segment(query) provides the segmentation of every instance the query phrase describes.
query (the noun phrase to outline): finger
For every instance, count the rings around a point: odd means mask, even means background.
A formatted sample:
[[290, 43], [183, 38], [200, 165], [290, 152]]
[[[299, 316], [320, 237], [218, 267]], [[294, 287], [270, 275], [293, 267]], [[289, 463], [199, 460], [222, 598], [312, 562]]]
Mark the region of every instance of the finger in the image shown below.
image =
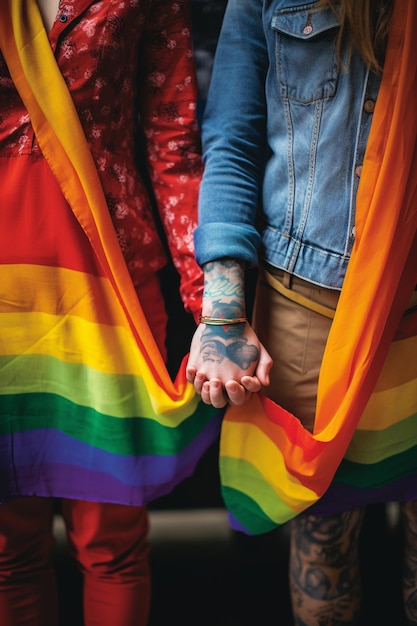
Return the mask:
[[231, 404], [238, 406], [244, 403], [247, 399], [248, 395], [243, 385], [240, 384], [236, 381], [232, 380], [226, 382], [225, 387], [226, 392], [228, 397]]
[[201, 395], [202, 399], [206, 404], [210, 404], [216, 408], [222, 408], [228, 403], [228, 399], [226, 394], [224, 391], [221, 381], [216, 379], [217, 380], [205, 381], [202, 387]]
[[191, 383], [194, 383], [194, 381], [196, 374], [197, 371], [195, 367], [191, 366], [187, 366], [186, 371], [186, 380]]
[[268, 386], [270, 383], [270, 379], [269, 375], [273, 364], [273, 361], [271, 357], [264, 347], [261, 345], [260, 353], [260, 357], [256, 369], [256, 377], [260, 380], [261, 385]]
[[252, 393], [256, 393], [260, 391], [262, 387], [262, 385], [259, 379], [255, 376], [243, 376], [240, 382], [247, 392]]
[[210, 397], [212, 405], [217, 408], [221, 408], [225, 406], [228, 402], [228, 398], [222, 383], [220, 380], [214, 379], [210, 381]]
[[202, 386], [200, 392], [201, 398], [204, 403], [209, 405], [211, 404], [210, 391], [210, 384], [207, 380]]
[[[204, 384], [207, 380], [206, 376], [202, 373], [197, 371], [193, 383], [194, 381], [194, 387], [197, 393], [201, 394], [202, 396], [202, 389]], [[209, 388], [208, 390], [208, 395], [209, 393]], [[207, 395], [207, 390], [206, 393]]]

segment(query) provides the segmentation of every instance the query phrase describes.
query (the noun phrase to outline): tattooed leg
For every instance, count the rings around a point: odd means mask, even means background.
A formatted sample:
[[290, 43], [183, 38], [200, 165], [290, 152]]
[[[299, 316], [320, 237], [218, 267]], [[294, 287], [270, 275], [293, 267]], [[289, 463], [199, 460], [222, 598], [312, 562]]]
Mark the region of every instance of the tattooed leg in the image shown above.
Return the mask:
[[360, 604], [360, 570], [358, 554], [360, 533], [363, 517], [363, 510], [358, 508], [336, 516], [322, 517], [303, 515], [291, 522], [290, 577], [291, 602], [296, 626], [352, 626], [357, 623]]
[[401, 503], [401, 514], [404, 536], [403, 580], [403, 596], [407, 625], [417, 625], [417, 502]]

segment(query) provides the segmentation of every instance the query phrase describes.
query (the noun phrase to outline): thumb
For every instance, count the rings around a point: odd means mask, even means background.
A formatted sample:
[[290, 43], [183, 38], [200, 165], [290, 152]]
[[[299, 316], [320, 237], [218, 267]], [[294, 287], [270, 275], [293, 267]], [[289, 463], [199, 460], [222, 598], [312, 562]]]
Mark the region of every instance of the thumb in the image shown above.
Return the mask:
[[269, 376], [273, 363], [272, 358], [262, 344], [260, 344], [260, 355], [256, 370], [256, 375], [263, 386], [268, 386], [270, 383], [270, 376]]

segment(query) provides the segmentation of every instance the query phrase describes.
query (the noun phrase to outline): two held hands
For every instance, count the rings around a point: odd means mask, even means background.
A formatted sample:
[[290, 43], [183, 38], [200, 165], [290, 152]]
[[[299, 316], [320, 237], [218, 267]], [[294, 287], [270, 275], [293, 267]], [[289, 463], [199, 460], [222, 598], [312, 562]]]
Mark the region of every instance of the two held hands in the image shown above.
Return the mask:
[[204, 314], [192, 340], [186, 373], [188, 381], [192, 383], [204, 402], [220, 409], [229, 403], [237, 405], [243, 404], [253, 393], [257, 393], [264, 386], [269, 385], [269, 375], [272, 365], [272, 360], [246, 319], [245, 312], [245, 270], [243, 262], [232, 258], [225, 258], [207, 263], [203, 266], [204, 274], [204, 289], [202, 310]]
[[262, 387], [269, 384], [269, 373], [272, 366], [272, 360], [248, 322], [245, 315], [245, 267], [242, 261], [231, 258], [224, 258], [204, 264], [204, 289], [202, 306], [203, 316], [192, 340], [186, 374], [187, 380], [193, 384], [196, 392], [200, 394], [203, 402], [221, 408], [228, 404], [241, 405], [254, 393], [260, 391]]
[[212, 326], [201, 323], [196, 330], [191, 344], [189, 358], [186, 370], [187, 380], [193, 384], [196, 392], [200, 394], [204, 403], [212, 405], [217, 408], [222, 408], [227, 404], [240, 405], [244, 403], [250, 395], [259, 391], [269, 384], [269, 373], [272, 366], [272, 359], [259, 340], [248, 322], [244, 322], [239, 324], [229, 325]]

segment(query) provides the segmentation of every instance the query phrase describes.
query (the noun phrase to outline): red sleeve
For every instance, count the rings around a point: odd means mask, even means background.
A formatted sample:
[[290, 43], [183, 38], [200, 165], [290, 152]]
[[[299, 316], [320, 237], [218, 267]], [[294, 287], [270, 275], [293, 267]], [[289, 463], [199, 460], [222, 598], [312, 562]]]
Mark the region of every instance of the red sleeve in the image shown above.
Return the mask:
[[180, 276], [180, 293], [186, 309], [197, 318], [200, 308], [203, 285], [203, 275], [194, 258], [193, 233], [197, 223], [197, 212], [198, 194], [202, 171], [200, 136], [196, 116], [197, 85], [192, 50], [191, 21], [188, 0], [153, 0], [151, 6], [141, 59], [142, 63], [140, 113], [145, 137], [149, 173], [158, 209], [166, 235], [169, 248], [174, 264]]

